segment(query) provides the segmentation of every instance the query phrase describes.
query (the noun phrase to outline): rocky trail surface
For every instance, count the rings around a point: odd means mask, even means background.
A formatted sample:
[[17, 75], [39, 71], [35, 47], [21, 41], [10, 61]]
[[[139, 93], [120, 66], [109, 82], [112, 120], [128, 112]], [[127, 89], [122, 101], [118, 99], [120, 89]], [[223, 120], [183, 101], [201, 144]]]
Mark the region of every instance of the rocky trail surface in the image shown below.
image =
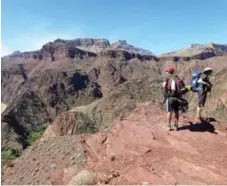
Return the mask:
[[227, 184], [227, 125], [213, 122], [209, 122], [189, 124], [192, 118], [185, 117], [181, 117], [181, 126], [179, 131], [164, 131], [165, 115], [164, 111], [144, 103], [139, 106], [126, 118], [114, 125], [111, 132], [66, 136], [60, 136], [53, 138], [37, 141], [35, 144], [24, 151], [21, 157], [2, 168], [2, 184], [69, 184], [73, 185], [80, 184], [182, 184]]

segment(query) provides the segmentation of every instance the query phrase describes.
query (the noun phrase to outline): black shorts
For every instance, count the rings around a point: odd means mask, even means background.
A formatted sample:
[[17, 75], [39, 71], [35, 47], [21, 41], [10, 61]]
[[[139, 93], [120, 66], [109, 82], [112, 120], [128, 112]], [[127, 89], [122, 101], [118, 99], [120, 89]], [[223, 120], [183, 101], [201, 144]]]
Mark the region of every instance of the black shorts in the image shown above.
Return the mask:
[[179, 112], [179, 104], [177, 100], [172, 98], [167, 98], [166, 103], [166, 112]]
[[207, 93], [203, 91], [201, 92], [199, 92], [198, 95], [198, 105], [199, 107], [203, 107], [205, 104], [207, 96]]

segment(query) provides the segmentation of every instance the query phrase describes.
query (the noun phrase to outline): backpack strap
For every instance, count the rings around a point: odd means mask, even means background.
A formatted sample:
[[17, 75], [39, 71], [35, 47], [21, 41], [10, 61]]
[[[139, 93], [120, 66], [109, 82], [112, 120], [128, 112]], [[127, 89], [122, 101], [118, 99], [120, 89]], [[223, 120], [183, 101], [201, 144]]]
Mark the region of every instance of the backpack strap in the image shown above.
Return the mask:
[[172, 78], [167, 78], [166, 83], [166, 87], [165, 87], [169, 92], [171, 89], [171, 84]]

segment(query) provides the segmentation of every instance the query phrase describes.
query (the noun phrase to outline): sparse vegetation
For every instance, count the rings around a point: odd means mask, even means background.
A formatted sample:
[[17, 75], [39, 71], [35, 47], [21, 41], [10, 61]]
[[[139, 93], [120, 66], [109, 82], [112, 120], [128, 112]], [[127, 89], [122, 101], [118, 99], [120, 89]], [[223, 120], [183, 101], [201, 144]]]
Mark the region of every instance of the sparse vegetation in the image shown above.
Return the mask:
[[40, 138], [44, 131], [45, 131], [46, 127], [45, 125], [42, 125], [36, 129], [29, 134], [27, 138], [27, 141], [30, 146], [33, 142], [34, 142], [39, 138]]
[[91, 172], [90, 172], [86, 170], [82, 171], [78, 174], [78, 175], [73, 178], [71, 183], [69, 184], [78, 185], [89, 185], [94, 183], [91, 183], [95, 180], [93, 179], [101, 180], [99, 181], [103, 181], [105, 180], [105, 176], [99, 173]]
[[14, 149], [10, 149], [6, 151], [3, 151], [1, 157], [1, 161], [2, 165], [4, 165], [10, 160], [12, 160], [20, 156], [20, 154], [18, 150]]

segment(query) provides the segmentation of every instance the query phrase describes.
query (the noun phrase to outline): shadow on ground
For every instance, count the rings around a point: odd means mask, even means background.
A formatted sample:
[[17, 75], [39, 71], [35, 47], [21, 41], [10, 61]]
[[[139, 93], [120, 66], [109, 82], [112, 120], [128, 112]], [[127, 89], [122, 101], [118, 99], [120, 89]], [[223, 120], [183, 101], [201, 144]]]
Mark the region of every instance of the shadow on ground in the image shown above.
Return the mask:
[[214, 118], [209, 118], [205, 121], [201, 121], [201, 123], [195, 123], [193, 124], [192, 122], [188, 123], [191, 124], [186, 126], [180, 127], [179, 126], [179, 130], [189, 130], [193, 132], [209, 132], [215, 134], [219, 134], [215, 131], [215, 127], [209, 122], [216, 121]]

